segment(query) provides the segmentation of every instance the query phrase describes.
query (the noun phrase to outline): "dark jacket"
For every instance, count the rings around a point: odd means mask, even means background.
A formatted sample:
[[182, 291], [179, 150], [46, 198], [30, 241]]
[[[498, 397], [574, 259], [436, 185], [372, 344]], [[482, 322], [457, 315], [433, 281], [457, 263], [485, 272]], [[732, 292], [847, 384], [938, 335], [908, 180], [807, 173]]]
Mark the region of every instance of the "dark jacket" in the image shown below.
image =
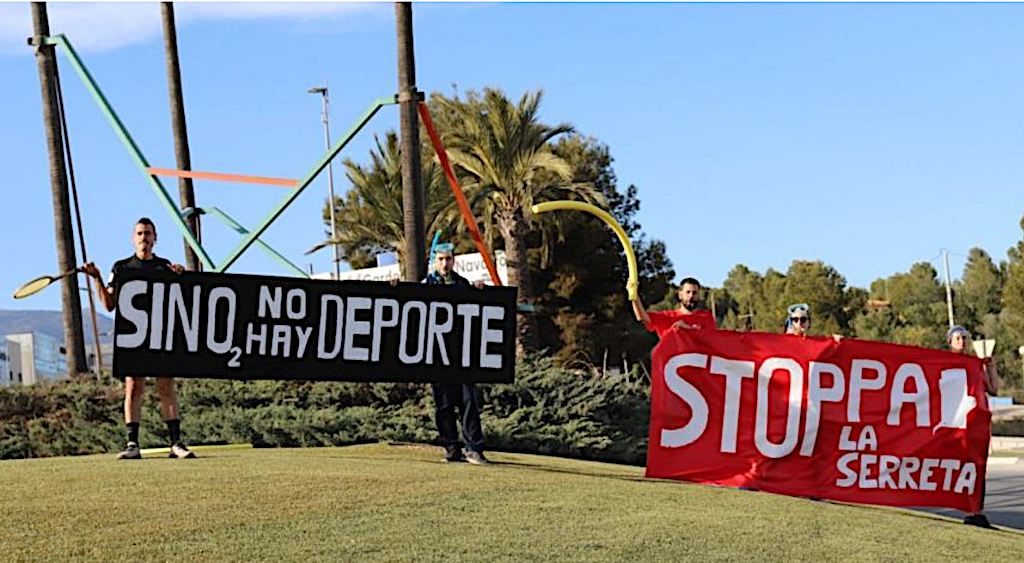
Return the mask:
[[446, 283], [444, 279], [437, 271], [431, 271], [422, 282], [429, 285], [452, 285], [460, 287], [471, 287], [472, 285], [467, 279], [453, 270], [450, 277], [450, 282]]

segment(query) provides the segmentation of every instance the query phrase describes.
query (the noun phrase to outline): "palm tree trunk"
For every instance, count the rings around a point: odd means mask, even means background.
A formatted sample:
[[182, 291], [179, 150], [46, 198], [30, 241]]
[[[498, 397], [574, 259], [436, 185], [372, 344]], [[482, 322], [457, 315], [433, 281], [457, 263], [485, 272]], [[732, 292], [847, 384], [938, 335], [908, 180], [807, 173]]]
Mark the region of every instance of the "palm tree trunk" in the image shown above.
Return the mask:
[[[32, 2], [32, 12], [38, 69], [40, 77], [45, 134], [48, 147], [53, 214], [59, 271], [66, 271], [77, 267], [77, 263], [71, 219], [67, 176], [54, 77], [54, 70], [56, 66], [54, 47], [41, 44], [41, 39], [49, 35], [48, 17], [45, 2]], [[76, 378], [80, 374], [88, 372], [84, 341], [81, 304], [77, 276], [68, 276], [63, 278], [61, 285], [64, 341], [68, 366], [69, 377]]]
[[[499, 228], [504, 239], [509, 281], [509, 285], [518, 288], [517, 304], [533, 304], [533, 296], [525, 238], [529, 230], [521, 208], [499, 217]], [[516, 313], [516, 348], [517, 358], [527, 353], [534, 352], [538, 349], [539, 343], [537, 332], [536, 318], [532, 314]]]
[[[170, 104], [177, 168], [181, 170], [190, 170], [191, 166], [181, 82], [173, 6], [172, 2], [161, 2], [161, 8]], [[195, 203], [193, 186], [191, 178], [179, 178], [179, 198], [182, 209], [195, 208]], [[185, 242], [185, 252], [186, 264], [189, 270], [197, 271], [201, 270], [201, 264], [194, 250]], [[200, 240], [199, 229], [199, 213], [192, 213], [186, 220], [189, 230]]]
[[411, 4], [407, 2], [395, 2], [397, 40], [398, 76], [399, 88], [401, 144], [405, 251], [403, 255], [403, 276], [405, 281], [419, 282], [425, 275], [426, 269], [425, 217], [425, 197], [422, 183], [418, 115], [416, 109], [421, 97], [416, 88]]

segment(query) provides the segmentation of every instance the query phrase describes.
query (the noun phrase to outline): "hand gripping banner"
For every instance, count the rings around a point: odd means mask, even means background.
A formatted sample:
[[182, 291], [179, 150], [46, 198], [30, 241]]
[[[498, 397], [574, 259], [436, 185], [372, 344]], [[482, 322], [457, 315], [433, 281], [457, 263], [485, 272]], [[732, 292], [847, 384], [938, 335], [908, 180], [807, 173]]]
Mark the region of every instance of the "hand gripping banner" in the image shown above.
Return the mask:
[[947, 507], [969, 512], [978, 510], [983, 495], [991, 417], [983, 389], [983, 363], [975, 357], [928, 349], [847, 339], [837, 343], [830, 338], [805, 338], [786, 335], [705, 330], [672, 330], [654, 350], [647, 476], [755, 489], [788, 495], [885, 505]]
[[183, 273], [130, 269], [118, 280], [117, 313], [115, 324], [114, 375], [218, 378], [372, 381], [512, 382], [514, 376], [515, 288], [475, 288], [433, 285], [318, 280], [206, 273]]

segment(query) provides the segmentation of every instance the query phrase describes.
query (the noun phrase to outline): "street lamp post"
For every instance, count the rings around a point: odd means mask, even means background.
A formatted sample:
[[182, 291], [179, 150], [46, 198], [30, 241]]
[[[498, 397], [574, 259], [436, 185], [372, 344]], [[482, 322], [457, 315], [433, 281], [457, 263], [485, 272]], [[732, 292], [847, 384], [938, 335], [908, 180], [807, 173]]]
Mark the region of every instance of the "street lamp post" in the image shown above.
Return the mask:
[[[1022, 366], [1024, 366], [1024, 346], [1020, 346], [1018, 350], [1018, 352], [1020, 355], [1022, 359]], [[1022, 384], [1024, 384], [1024, 374], [1022, 374]]]
[[[323, 104], [322, 117], [322, 121], [324, 126], [326, 147], [329, 152], [331, 145], [331, 140], [329, 128], [329, 94], [326, 80], [324, 87], [314, 87], [309, 89], [308, 93], [321, 95]], [[334, 210], [335, 197], [334, 193], [333, 176], [333, 167], [331, 162], [328, 162], [329, 209], [331, 232], [331, 237], [333, 241], [337, 240], [336, 220]], [[334, 271], [334, 280], [340, 279], [340, 258], [337, 243], [331, 244], [333, 253]]]

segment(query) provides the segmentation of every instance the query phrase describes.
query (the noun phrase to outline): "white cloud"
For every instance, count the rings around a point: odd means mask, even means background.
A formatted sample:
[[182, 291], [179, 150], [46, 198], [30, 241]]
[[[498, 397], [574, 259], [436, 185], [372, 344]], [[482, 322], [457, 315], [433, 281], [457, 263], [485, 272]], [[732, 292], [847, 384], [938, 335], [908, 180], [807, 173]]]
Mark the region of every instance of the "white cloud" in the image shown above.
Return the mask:
[[[162, 32], [159, 3], [110, 2], [106, 3], [61, 3], [49, 2], [47, 6], [51, 33], [64, 33], [71, 39], [77, 50], [84, 52], [93, 52], [115, 49], [159, 38]], [[187, 2], [175, 4], [176, 22], [179, 28], [198, 21], [239, 21], [276, 20], [293, 23], [340, 21], [350, 22], [351, 16], [379, 15], [388, 11], [390, 4], [315, 2], [311, 3], [265, 2]], [[32, 35], [31, 11], [28, 2], [0, 3], [0, 54], [30, 54], [31, 50], [26, 45], [26, 39]]]
[[32, 27], [29, 3], [24, 2], [16, 4], [0, 4], [0, 53], [14, 52], [18, 49], [28, 53], [25, 41], [31, 34]]

